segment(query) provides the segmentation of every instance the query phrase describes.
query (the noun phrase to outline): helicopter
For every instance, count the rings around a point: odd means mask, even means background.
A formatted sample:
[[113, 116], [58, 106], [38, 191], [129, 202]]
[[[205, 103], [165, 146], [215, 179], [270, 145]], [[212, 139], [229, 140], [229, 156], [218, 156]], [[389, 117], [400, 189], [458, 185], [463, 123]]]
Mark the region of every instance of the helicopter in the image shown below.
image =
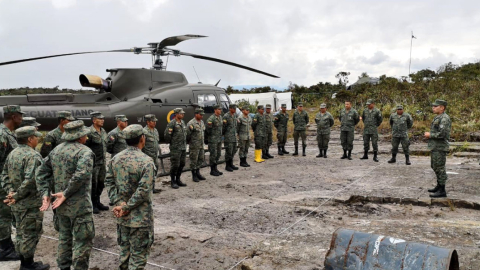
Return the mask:
[[[207, 37], [200, 35], [181, 35], [166, 38], [160, 42], [148, 43], [148, 47], [135, 47], [128, 49], [70, 53], [23, 59], [5, 62], [1, 62], [0, 66], [51, 58], [85, 54], [119, 52], [132, 52], [136, 54], [150, 54], [152, 58], [152, 67], [148, 69], [144, 68], [114, 68], [105, 70], [110, 74], [104, 79], [98, 76], [81, 74], [78, 79], [83, 87], [90, 87], [99, 91], [92, 94], [74, 94], [70, 93], [50, 94], [32, 94], [5, 96], [0, 96], [0, 106], [15, 104], [20, 105], [26, 116], [35, 117], [41, 125], [40, 130], [50, 131], [58, 125], [57, 118], [57, 112], [66, 110], [72, 112], [72, 116], [89, 124], [91, 120], [90, 113], [94, 111], [99, 111], [105, 116], [104, 129], [108, 131], [116, 127], [115, 115], [122, 114], [127, 116], [129, 124], [145, 124], [144, 115], [149, 114], [155, 114], [158, 120], [157, 125], [160, 137], [160, 142], [165, 142], [163, 132], [170, 121], [175, 118], [174, 109], [180, 107], [185, 111], [185, 119], [193, 119], [195, 107], [200, 107], [204, 109], [205, 119], [214, 113], [213, 106], [217, 104], [221, 105], [223, 111], [227, 112], [231, 101], [223, 88], [218, 87], [219, 80], [216, 84], [189, 84], [184, 74], [180, 72], [167, 71], [162, 61], [162, 57], [171, 55], [176, 56], [186, 56], [220, 63], [233, 66], [276, 78], [280, 77], [256, 69], [224, 60], [201, 55], [184, 52], [166, 46], [174, 46], [183, 41]], [[3, 111], [0, 107], [0, 120], [3, 121]]]

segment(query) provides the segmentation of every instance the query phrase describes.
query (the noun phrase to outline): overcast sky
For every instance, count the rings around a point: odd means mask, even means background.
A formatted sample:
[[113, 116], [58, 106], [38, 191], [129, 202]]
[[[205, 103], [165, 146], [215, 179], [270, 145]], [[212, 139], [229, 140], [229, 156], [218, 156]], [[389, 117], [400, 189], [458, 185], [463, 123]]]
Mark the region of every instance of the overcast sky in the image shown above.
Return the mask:
[[[417, 39], [413, 39], [412, 71], [428, 68], [435, 69], [449, 61], [459, 64], [477, 61], [480, 57], [480, 6], [477, 1], [359, 0], [344, 1], [290, 0], [118, 0], [0, 0], [0, 62], [24, 58], [81, 51], [120, 49], [144, 46], [149, 42], [157, 42], [169, 36], [185, 34], [197, 34], [209, 36], [208, 38], [186, 41], [176, 46], [178, 50], [224, 59], [278, 75], [281, 79], [275, 79], [233, 67], [187, 57], [169, 58], [168, 70], [182, 71], [190, 82], [198, 82], [192, 67], [195, 66], [202, 83], [214, 83], [221, 79], [220, 86], [234, 85], [267, 85], [284, 88], [291, 82], [308, 86], [321, 81], [336, 82], [335, 75], [340, 71], [349, 71], [351, 84], [363, 71], [375, 77], [384, 74], [397, 77], [407, 75], [412, 29]], [[151, 67], [150, 56], [125, 53], [112, 53], [49, 59], [0, 67], [0, 88], [27, 87], [65, 87], [79, 89], [78, 75], [84, 73], [106, 77], [106, 68], [137, 67]]]

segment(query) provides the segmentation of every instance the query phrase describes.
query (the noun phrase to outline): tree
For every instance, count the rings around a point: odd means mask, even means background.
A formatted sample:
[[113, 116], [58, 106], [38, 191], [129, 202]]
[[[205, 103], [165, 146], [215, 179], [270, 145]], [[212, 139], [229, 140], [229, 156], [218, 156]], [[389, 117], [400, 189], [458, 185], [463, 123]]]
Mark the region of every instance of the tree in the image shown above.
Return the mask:
[[370, 76], [366, 73], [368, 72], [362, 72], [360, 76], [358, 77], [359, 79], [363, 78], [367, 78]]
[[349, 74], [350, 76], [350, 72], [341, 71], [336, 75], [335, 76], [338, 80], [339, 78], [339, 84], [345, 86], [348, 84], [349, 80], [348, 79]]

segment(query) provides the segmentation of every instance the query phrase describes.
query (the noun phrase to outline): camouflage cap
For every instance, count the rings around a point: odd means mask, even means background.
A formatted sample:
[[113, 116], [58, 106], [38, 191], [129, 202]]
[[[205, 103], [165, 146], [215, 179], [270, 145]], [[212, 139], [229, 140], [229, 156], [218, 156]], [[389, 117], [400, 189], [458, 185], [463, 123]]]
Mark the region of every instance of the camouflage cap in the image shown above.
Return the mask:
[[22, 127], [15, 130], [15, 133], [17, 138], [27, 138], [31, 136], [42, 137], [42, 133], [38, 132], [36, 128], [33, 126], [24, 126], [26, 127]]
[[403, 105], [397, 105], [396, 108], [398, 110], [403, 110]]
[[174, 111], [175, 114], [183, 114], [181, 113], [185, 114], [185, 111], [181, 108], [175, 108]]
[[57, 113], [57, 117], [59, 118], [63, 118], [68, 120], [71, 121], [75, 121], [75, 119], [72, 115], [70, 111], [58, 111]]
[[282, 109], [283, 108], [287, 108], [287, 104], [281, 104]]
[[36, 123], [36, 118], [32, 117], [23, 117], [22, 124], [21, 122], [21, 127], [29, 126], [36, 127], [41, 126], [41, 124], [37, 122]]
[[3, 112], [4, 114], [9, 113], [17, 113], [24, 114], [24, 113], [21, 109], [19, 105], [8, 105], [3, 107]]
[[214, 111], [216, 109], [221, 109], [221, 106], [218, 104], [214, 105], [213, 107]]
[[437, 99], [436, 99], [434, 103], [433, 102], [432, 106], [445, 106], [445, 107], [447, 106], [447, 102], [445, 100]]
[[195, 110], [195, 114], [199, 114], [204, 115], [204, 110], [201, 108], [196, 108]]
[[265, 108], [267, 109], [271, 109], [272, 108], [271, 104], [266, 104]]
[[366, 105], [374, 104], [374, 103], [373, 99], [368, 99], [366, 103]]
[[114, 119], [117, 121], [127, 122], [128, 120], [128, 118], [124, 115], [115, 115]]
[[320, 106], [320, 108], [327, 108], [327, 107], [325, 103], [322, 103]]
[[264, 109], [264, 106], [263, 105], [259, 105], [258, 104], [257, 109]]
[[103, 119], [104, 119], [104, 115], [102, 115], [102, 113], [98, 111], [93, 111], [95, 112], [91, 112], [90, 114], [92, 118]]
[[125, 139], [129, 139], [136, 138], [144, 134], [142, 125], [136, 124], [132, 124], [134, 125], [130, 125], [127, 127], [122, 131], [125, 137]]
[[150, 121], [157, 122], [158, 120], [154, 114], [148, 114], [144, 116], [144, 117], [146, 121]]
[[81, 120], [76, 120], [78, 121], [73, 121], [65, 125], [64, 126], [65, 132], [63, 133], [62, 138], [66, 141], [73, 141], [78, 139], [90, 133], [90, 129], [84, 126], [84, 122]]
[[301, 102], [300, 101], [297, 105], [297, 107], [303, 107], [303, 103]]
[[242, 110], [245, 110], [250, 111], [250, 107], [247, 105], [246, 105], [242, 107]]
[[232, 109], [233, 107], [233, 109], [237, 108], [237, 104], [229, 104], [229, 108]]

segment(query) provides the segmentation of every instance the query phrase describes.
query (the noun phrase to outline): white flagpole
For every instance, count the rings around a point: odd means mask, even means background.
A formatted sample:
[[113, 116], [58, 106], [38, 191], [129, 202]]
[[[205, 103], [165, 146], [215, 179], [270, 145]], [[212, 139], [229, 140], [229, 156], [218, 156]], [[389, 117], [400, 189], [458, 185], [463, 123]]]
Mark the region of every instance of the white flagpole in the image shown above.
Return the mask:
[[410, 74], [411, 66], [411, 59], [412, 53], [413, 39], [414, 35], [413, 37], [413, 30], [411, 33], [411, 44], [410, 53], [409, 68], [409, 73], [408, 73], [410, 76], [411, 72]]

